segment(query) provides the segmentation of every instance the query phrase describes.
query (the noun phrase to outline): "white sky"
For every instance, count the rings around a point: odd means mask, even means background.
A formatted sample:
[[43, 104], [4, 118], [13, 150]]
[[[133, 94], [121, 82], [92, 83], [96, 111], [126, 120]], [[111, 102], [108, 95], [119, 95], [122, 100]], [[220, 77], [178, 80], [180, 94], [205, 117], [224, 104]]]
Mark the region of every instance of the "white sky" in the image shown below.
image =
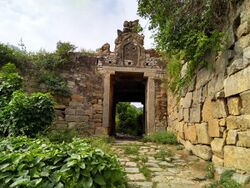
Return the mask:
[[[124, 20], [134, 20], [139, 18], [136, 13], [137, 11], [137, 0], [0, 0], [0, 42], [15, 45], [19, 44], [21, 37], [28, 51], [37, 51], [42, 48], [48, 50], [48, 51], [55, 50], [56, 44], [59, 40], [66, 42], [70, 42], [80, 48], [95, 50], [107, 42], [111, 44], [111, 49], [114, 49], [114, 41], [117, 35], [116, 30], [118, 29], [122, 29]], [[145, 40], [145, 48], [149, 48], [153, 47], [153, 40], [150, 38], [151, 34], [148, 30], [144, 30]], [[147, 24], [147, 21], [140, 18], [140, 23], [144, 28]]]

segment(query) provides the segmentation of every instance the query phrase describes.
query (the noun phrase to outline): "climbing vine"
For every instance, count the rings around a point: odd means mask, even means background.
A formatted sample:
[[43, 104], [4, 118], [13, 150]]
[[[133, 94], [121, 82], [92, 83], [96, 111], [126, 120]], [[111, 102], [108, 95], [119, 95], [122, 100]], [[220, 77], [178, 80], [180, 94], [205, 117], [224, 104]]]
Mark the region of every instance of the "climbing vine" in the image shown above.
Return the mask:
[[[149, 29], [154, 30], [154, 37], [158, 51], [162, 53], [164, 57], [167, 57], [167, 69], [169, 80], [168, 79], [169, 88], [176, 94], [180, 94], [182, 88], [188, 84], [195, 75], [195, 72], [200, 68], [208, 65], [207, 57], [211, 56], [211, 53], [219, 50], [221, 45], [223, 33], [223, 26], [225, 23], [231, 5], [238, 3], [238, 1], [216, 0], [138, 0], [138, 11], [139, 15], [150, 20], [150, 24]], [[182, 70], [183, 64], [187, 62], [187, 66], [184, 72]]]

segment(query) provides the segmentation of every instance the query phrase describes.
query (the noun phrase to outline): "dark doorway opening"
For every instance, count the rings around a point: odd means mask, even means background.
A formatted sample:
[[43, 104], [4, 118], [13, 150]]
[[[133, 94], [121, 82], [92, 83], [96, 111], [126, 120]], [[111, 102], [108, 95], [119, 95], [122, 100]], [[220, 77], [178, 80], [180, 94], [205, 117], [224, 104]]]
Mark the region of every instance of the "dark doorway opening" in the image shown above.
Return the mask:
[[[113, 93], [112, 102], [112, 124], [110, 130], [110, 135], [112, 136], [128, 138], [137, 138], [142, 137], [145, 132], [145, 91], [147, 80], [143, 75], [143, 73], [127, 73], [119, 72], [112, 76], [112, 83]], [[140, 108], [134, 105], [140, 103]]]

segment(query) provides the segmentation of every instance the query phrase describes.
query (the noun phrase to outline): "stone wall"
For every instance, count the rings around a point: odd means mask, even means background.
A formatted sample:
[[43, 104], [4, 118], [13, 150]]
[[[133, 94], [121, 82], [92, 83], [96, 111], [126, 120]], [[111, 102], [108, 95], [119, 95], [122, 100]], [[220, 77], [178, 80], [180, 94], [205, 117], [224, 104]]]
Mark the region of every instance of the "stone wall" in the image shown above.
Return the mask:
[[[206, 160], [212, 160], [215, 165], [250, 171], [250, 10], [250, 0], [245, 0], [239, 9], [232, 14], [232, 19], [225, 33], [227, 40], [227, 49], [220, 52], [213, 64], [213, 69], [200, 69], [190, 86], [183, 91], [180, 101], [175, 103], [175, 97], [168, 95], [168, 121], [169, 129], [176, 131], [180, 142], [184, 144], [186, 148], [190, 150], [196, 155]], [[183, 71], [185, 71], [185, 65], [183, 65]]]
[[57, 116], [55, 123], [55, 128], [73, 128], [77, 130], [79, 134], [98, 134], [102, 126], [103, 94], [103, 79], [101, 74], [97, 70], [96, 66], [97, 62], [97, 58], [93, 57], [84, 57], [76, 55], [74, 63], [66, 65], [59, 71], [62, 77], [67, 80], [67, 84], [70, 90], [71, 96], [68, 98], [63, 98], [61, 97], [57, 99], [58, 103], [55, 107]]

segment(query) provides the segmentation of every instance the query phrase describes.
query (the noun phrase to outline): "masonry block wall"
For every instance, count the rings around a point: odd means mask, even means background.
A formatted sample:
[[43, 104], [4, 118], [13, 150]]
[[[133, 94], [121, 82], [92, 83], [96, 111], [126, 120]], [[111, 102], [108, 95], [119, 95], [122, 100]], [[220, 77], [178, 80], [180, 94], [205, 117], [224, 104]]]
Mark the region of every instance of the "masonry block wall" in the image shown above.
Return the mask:
[[[238, 169], [248, 171], [250, 170], [250, 10], [250, 1], [246, 0], [238, 10], [234, 13], [230, 24], [225, 33], [228, 39], [227, 44], [227, 49], [220, 52], [213, 65], [213, 69], [202, 69], [198, 71], [197, 75], [190, 86], [184, 90], [179, 103], [174, 103], [174, 97], [168, 94], [168, 124], [170, 129], [176, 132], [181, 143], [183, 143], [187, 149], [191, 150], [194, 154], [206, 160], [212, 160], [215, 165]], [[185, 69], [185, 64], [182, 68]]]
[[65, 98], [57, 98], [58, 103], [55, 105], [56, 115], [56, 121], [54, 122], [55, 128], [63, 129], [66, 128], [72, 128], [76, 129], [79, 134], [98, 134], [101, 130], [102, 125], [103, 95], [103, 80], [102, 75], [98, 73], [96, 66], [97, 62], [97, 57], [85, 57], [76, 55], [73, 63], [65, 65], [60, 71], [60, 75], [66, 80], [72, 96]]

